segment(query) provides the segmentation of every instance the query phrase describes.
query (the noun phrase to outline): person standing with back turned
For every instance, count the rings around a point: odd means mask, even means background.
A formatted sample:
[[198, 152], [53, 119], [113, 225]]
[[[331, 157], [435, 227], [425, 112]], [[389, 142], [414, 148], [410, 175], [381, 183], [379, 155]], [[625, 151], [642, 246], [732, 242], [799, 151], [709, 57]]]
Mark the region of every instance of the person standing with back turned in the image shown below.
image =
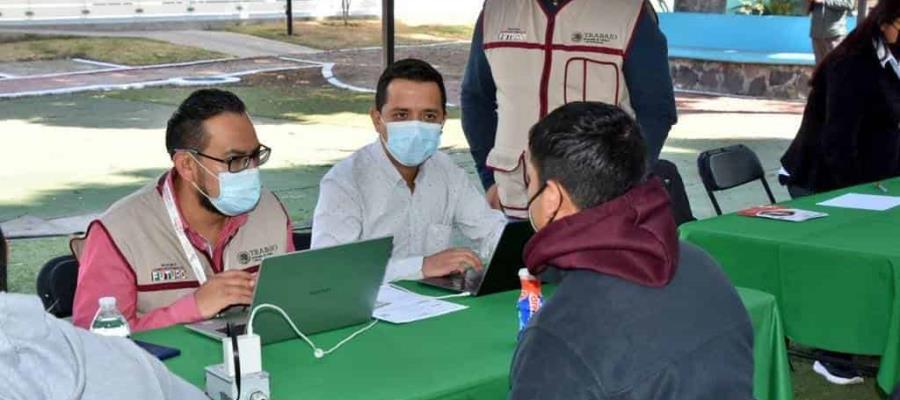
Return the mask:
[[524, 154], [528, 129], [541, 118], [560, 106], [575, 101], [599, 101], [619, 106], [638, 121], [647, 144], [647, 163], [652, 166], [658, 157], [671, 127], [677, 121], [674, 94], [669, 68], [666, 38], [659, 29], [656, 13], [648, 1], [636, 0], [491, 0], [486, 2], [475, 28], [469, 58], [462, 84], [461, 99], [463, 128], [490, 204], [513, 218], [527, 218]]

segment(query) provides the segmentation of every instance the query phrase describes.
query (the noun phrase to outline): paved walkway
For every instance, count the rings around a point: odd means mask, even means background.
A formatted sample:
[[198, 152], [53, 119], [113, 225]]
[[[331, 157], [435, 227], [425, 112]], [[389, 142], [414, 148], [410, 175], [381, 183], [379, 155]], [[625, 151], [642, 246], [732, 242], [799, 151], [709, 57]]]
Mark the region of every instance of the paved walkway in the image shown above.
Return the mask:
[[200, 48], [242, 58], [285, 55], [292, 54], [307, 54], [319, 52], [318, 50], [303, 46], [243, 34], [220, 31], [190, 30], [166, 31], [90, 31], [43, 29], [26, 29], [0, 29], [0, 33], [25, 33], [43, 35], [61, 35], [99, 37], [128, 37], [152, 39], [185, 46]]
[[[153, 39], [223, 53], [237, 58], [139, 67], [108, 65], [88, 60], [64, 60], [0, 64], [0, 99], [42, 95], [72, 93], [89, 90], [115, 90], [165, 85], [198, 85], [236, 82], [236, 77], [254, 73], [305, 68], [321, 68], [323, 63], [308, 63], [278, 57], [284, 55], [299, 57], [309, 56], [322, 52], [308, 47], [231, 32], [195, 30], [165, 31], [89, 31], [58, 29], [0, 29], [0, 33], [23, 33], [43, 35], [62, 35], [100, 37], [132, 37]], [[58, 68], [59, 73], [47, 73], [54, 68]]]
[[4, 79], [0, 79], [0, 99], [42, 95], [72, 93], [90, 90], [116, 90], [166, 85], [187, 86], [232, 83], [238, 81], [237, 77], [257, 73], [312, 68], [321, 68], [321, 64], [292, 61], [275, 57], [220, 60], [139, 67], [115, 67], [99, 70], [72, 73], [33, 75]]

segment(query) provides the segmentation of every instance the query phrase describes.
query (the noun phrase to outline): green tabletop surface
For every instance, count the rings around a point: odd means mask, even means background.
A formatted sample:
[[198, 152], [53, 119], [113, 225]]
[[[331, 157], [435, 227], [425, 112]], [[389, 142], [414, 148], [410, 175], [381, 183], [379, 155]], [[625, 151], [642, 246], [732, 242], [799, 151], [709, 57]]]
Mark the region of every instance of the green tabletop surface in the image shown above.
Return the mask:
[[[731, 214], [686, 224], [679, 229], [682, 239], [702, 247], [714, 257], [737, 286], [758, 289], [775, 295], [783, 319], [785, 334], [797, 343], [828, 350], [882, 357], [878, 377], [879, 386], [887, 392], [900, 380], [900, 207], [885, 211], [873, 211], [820, 206], [816, 204], [846, 193], [885, 195], [872, 183], [803, 198], [781, 204], [789, 207], [828, 213], [828, 217], [798, 223], [747, 217]], [[900, 195], [900, 177], [882, 182], [889, 195]]]
[[[299, 339], [263, 346], [263, 368], [269, 373], [273, 399], [393, 399], [506, 399], [509, 383], [508, 374], [517, 339], [517, 290], [476, 298], [459, 298], [450, 300], [470, 307], [462, 311], [405, 325], [395, 325], [381, 322], [324, 359], [315, 359], [309, 346]], [[774, 297], [756, 290], [739, 289], [739, 293], [750, 313], [755, 332], [755, 395], [760, 400], [791, 399], [791, 384], [780, 321]], [[205, 388], [204, 367], [222, 362], [221, 344], [179, 326], [134, 334], [136, 339], [178, 348], [183, 354], [165, 362], [169, 369], [198, 387]], [[360, 327], [353, 327], [311, 336], [319, 347], [329, 348]], [[430, 295], [447, 294], [416, 284], [403, 284], [419, 293]], [[543, 294], [550, 297], [556, 287], [545, 285]]]

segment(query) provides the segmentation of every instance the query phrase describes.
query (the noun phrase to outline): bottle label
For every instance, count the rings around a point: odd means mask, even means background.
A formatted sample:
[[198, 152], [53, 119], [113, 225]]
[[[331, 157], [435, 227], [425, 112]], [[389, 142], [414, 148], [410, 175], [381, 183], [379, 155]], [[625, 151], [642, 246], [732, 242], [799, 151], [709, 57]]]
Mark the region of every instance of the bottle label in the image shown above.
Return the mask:
[[526, 328], [529, 321], [539, 310], [543, 304], [543, 299], [540, 286], [540, 281], [536, 279], [521, 279], [522, 291], [517, 303], [517, 307], [519, 312], [519, 330], [520, 334]]

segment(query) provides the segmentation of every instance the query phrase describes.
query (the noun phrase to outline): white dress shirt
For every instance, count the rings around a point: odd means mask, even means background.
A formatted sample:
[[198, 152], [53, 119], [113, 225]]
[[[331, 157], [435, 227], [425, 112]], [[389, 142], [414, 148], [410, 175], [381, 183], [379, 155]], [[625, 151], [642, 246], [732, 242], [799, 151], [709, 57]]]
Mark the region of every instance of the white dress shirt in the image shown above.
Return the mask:
[[316, 248], [393, 235], [393, 251], [385, 277], [386, 282], [407, 279], [421, 279], [423, 258], [453, 247], [463, 247], [453, 242], [454, 230], [471, 242], [474, 251], [484, 260], [490, 258], [506, 223], [504, 213], [490, 208], [486, 200], [467, 175], [448, 155], [438, 151], [420, 166], [415, 182], [415, 190], [411, 191], [397, 169], [390, 161], [379, 140], [359, 150], [333, 167], [321, 180], [319, 198], [314, 214], [311, 247]]

